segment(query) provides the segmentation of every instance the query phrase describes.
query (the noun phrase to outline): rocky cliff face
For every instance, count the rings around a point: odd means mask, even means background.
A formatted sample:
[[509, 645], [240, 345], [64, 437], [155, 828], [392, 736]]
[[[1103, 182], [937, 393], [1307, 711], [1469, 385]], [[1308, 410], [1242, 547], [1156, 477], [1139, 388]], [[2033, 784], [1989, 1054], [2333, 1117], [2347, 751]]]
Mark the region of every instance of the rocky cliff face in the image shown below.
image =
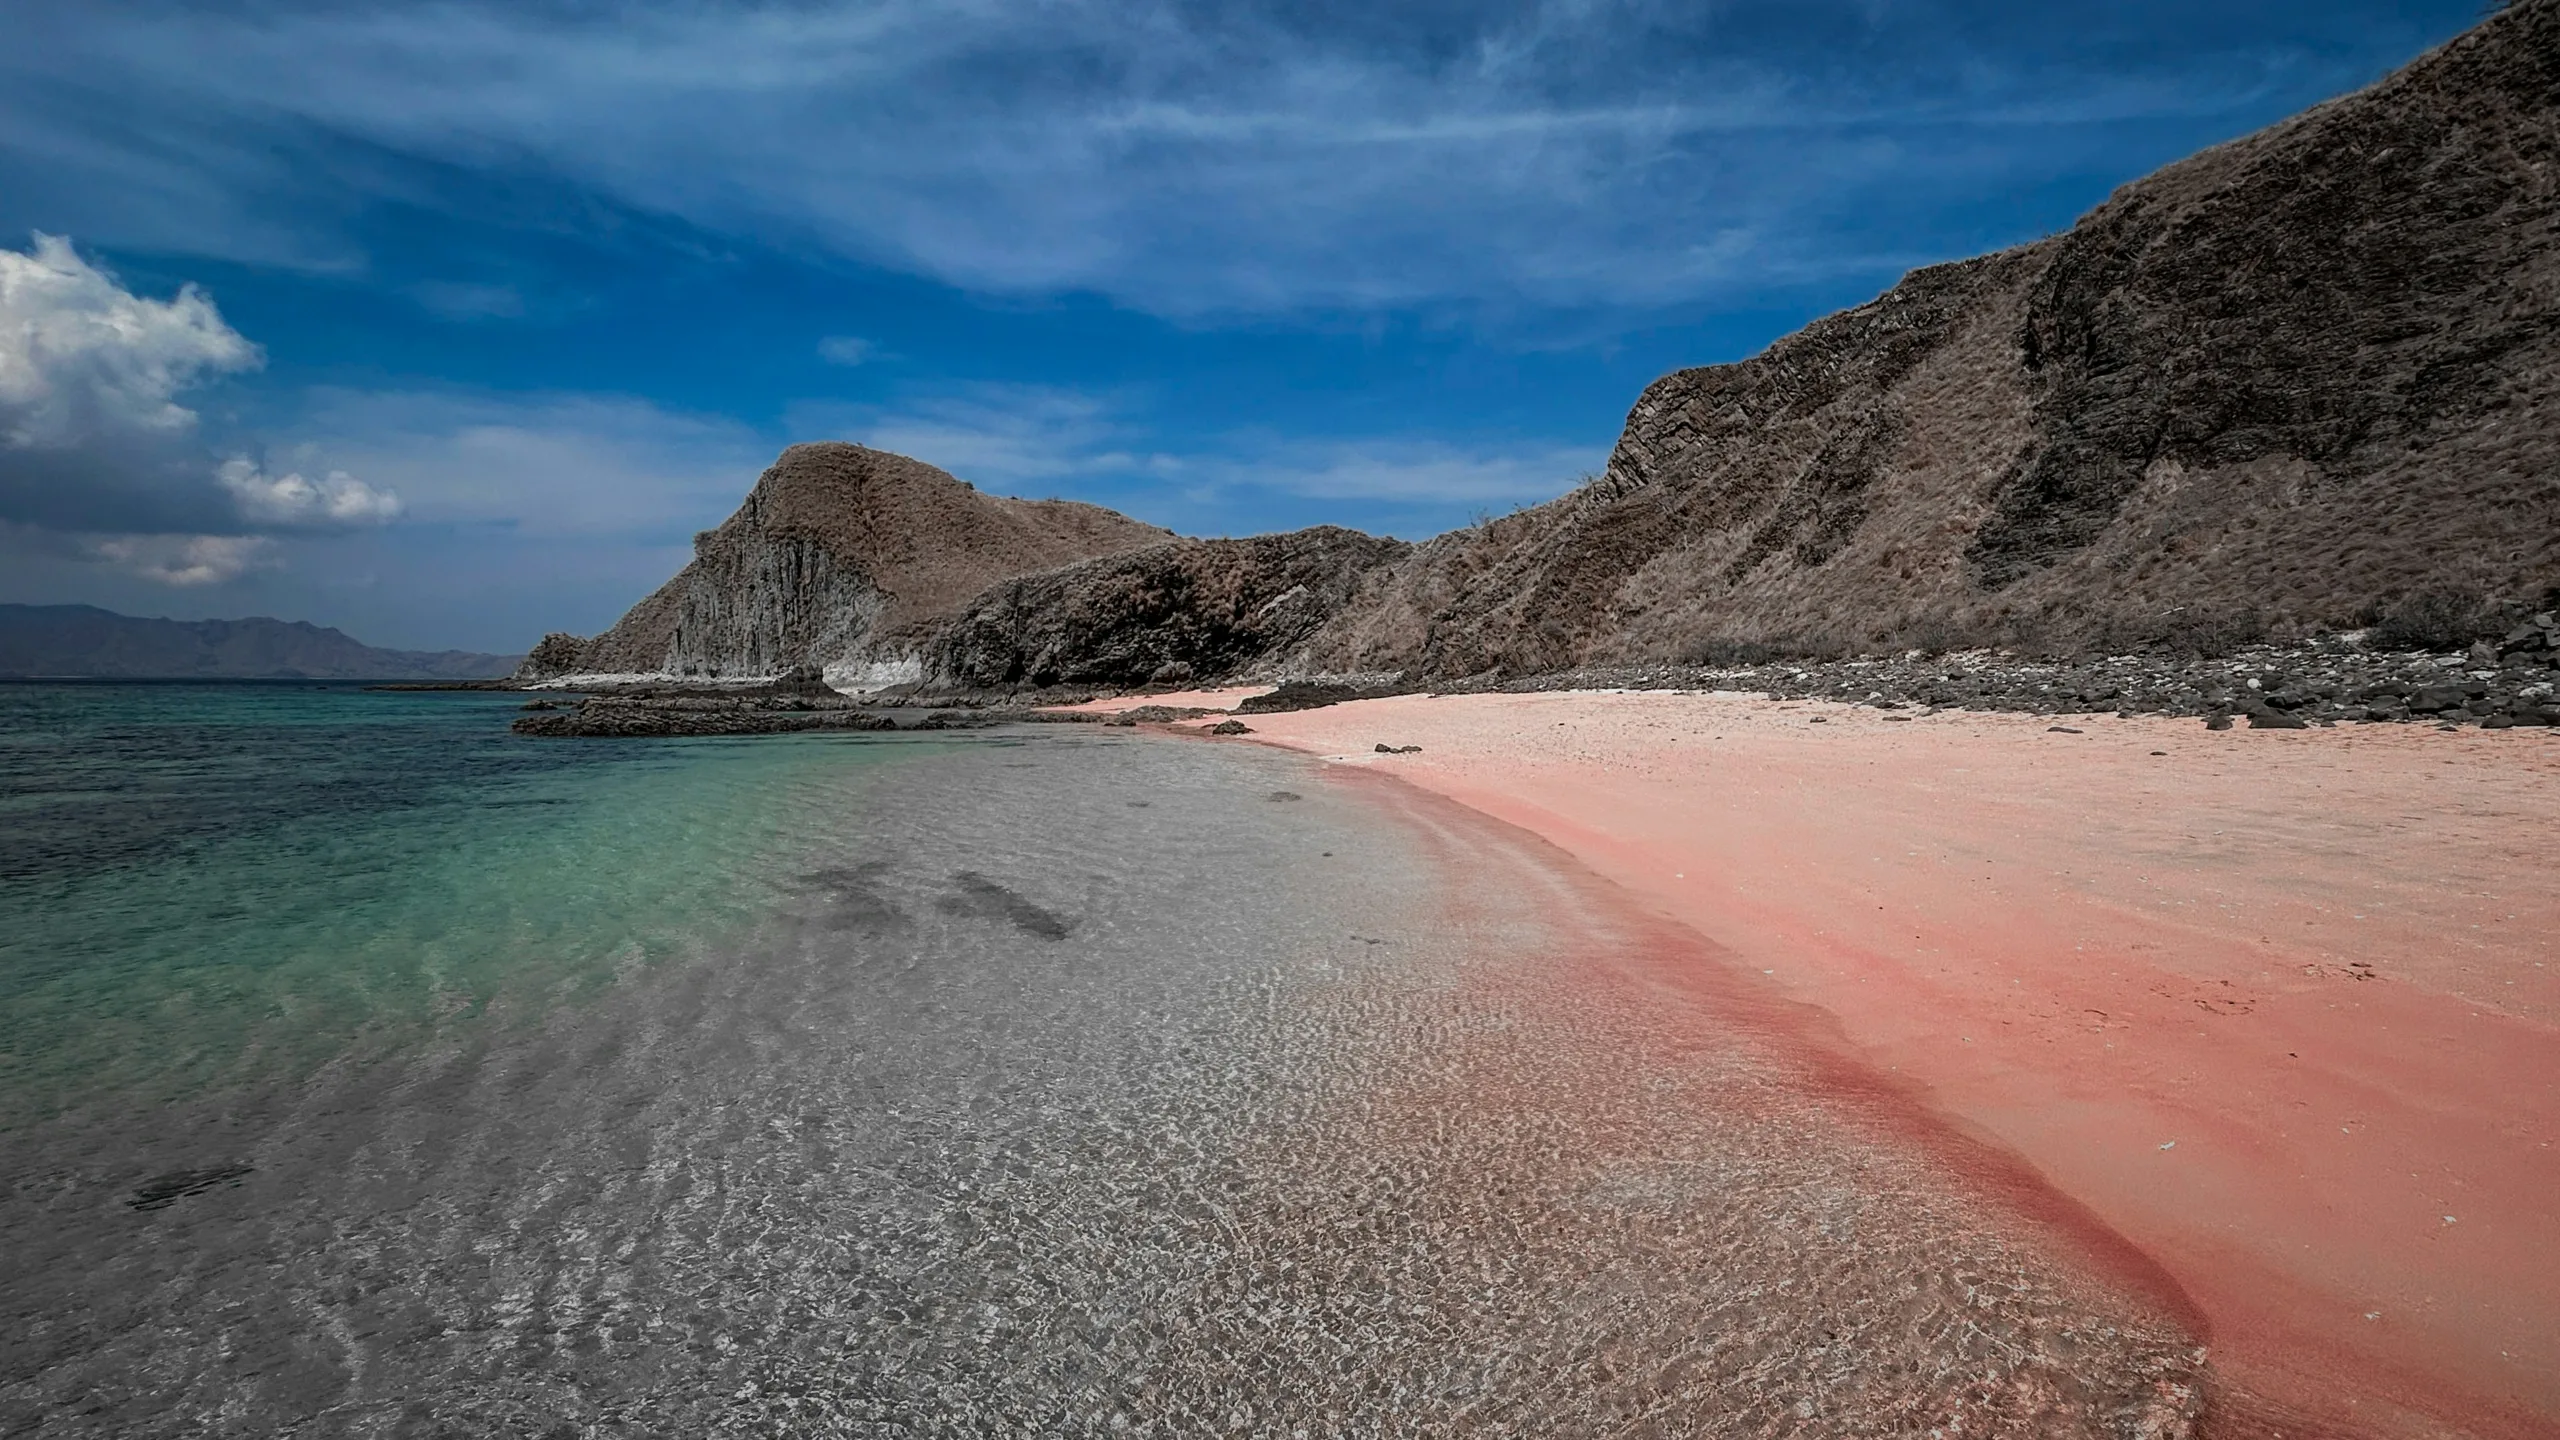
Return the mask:
[[718, 528], [697, 537], [693, 562], [585, 648], [578, 663], [587, 672], [763, 677], [806, 666], [856, 676], [869, 667], [911, 671], [932, 628], [997, 580], [1167, 541], [1171, 533], [1086, 504], [991, 497], [923, 462], [855, 445], [831, 443], [793, 446], [763, 475], [740, 509]]
[[1917, 271], [1876, 301], [1818, 322], [1750, 360], [1667, 375], [1638, 398], [1603, 477], [1553, 503], [1413, 547], [1330, 529], [1241, 541], [1185, 541], [1095, 507], [989, 498], [921, 463], [841, 444], [788, 451], [729, 522], [698, 539], [695, 562], [581, 654], [585, 669], [764, 675], [803, 664], [967, 687], [1394, 672], [1414, 681], [1738, 656], [2020, 645], [2072, 652], [2165, 648], [2205, 652], [2355, 626], [2448, 595], [2481, 617], [2527, 613], [2560, 579], [2560, 0], [2523, 0], [2381, 84], [2131, 184], [2066, 234], [2001, 254]]
[[1183, 540], [1005, 582], [977, 597], [939, 632], [927, 651], [927, 676], [934, 683], [969, 689], [1067, 684], [1131, 685], [1215, 679], [1250, 671], [1287, 671], [1307, 638], [1356, 603], [1412, 547], [1337, 527], [1239, 540]]
[[1547, 506], [1429, 543], [1365, 606], [1340, 616], [1306, 651], [1321, 667], [1450, 676], [1748, 652], [2022, 643], [2074, 648], [2199, 644], [2354, 626], [2399, 598], [2430, 590], [2471, 590], [2525, 601], [2560, 579], [2560, 3], [2524, 0], [2384, 83], [2131, 184], [2064, 236], [1995, 256], [1916, 272], [1880, 300], [1815, 324], [1751, 360], [1668, 375], [1639, 398], [1603, 478]]

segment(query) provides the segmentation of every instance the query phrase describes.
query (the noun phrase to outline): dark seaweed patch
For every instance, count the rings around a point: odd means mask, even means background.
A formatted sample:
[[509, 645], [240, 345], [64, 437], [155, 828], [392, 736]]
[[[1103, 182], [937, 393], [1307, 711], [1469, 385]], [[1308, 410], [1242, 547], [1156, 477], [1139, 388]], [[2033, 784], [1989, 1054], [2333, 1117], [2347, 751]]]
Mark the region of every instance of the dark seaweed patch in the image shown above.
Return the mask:
[[887, 863], [875, 861], [852, 866], [822, 868], [799, 876], [796, 884], [809, 891], [824, 894], [830, 902], [822, 922], [834, 930], [886, 931], [906, 925], [906, 916], [880, 887], [879, 878], [889, 867]]
[[1005, 921], [1028, 934], [1047, 940], [1061, 940], [1071, 931], [1072, 923], [976, 872], [963, 871], [953, 877], [961, 893], [944, 897], [937, 905], [947, 914]]
[[153, 1210], [164, 1208], [179, 1199], [196, 1195], [227, 1183], [233, 1183], [253, 1172], [254, 1167], [246, 1164], [231, 1164], [202, 1169], [174, 1171], [153, 1178], [138, 1186], [125, 1203], [136, 1210]]

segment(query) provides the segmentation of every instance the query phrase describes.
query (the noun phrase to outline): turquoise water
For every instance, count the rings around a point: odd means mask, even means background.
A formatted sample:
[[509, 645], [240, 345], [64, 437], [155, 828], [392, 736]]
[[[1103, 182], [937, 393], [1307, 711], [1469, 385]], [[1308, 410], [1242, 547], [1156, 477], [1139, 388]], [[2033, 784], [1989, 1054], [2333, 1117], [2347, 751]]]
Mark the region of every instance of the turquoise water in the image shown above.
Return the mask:
[[172, 1099], [213, 1085], [283, 1077], [544, 1009], [640, 968], [695, 954], [770, 905], [777, 856], [808, 835], [812, 818], [856, 811], [865, 773], [931, 743], [840, 737], [619, 742], [534, 741], [507, 733], [518, 697], [467, 693], [387, 694], [341, 685], [0, 685], [0, 1127], [88, 1106]]
[[0, 1124], [0, 1435], [136, 1436], [1439, 1435], [2185, 1434], [2200, 1392], [2199, 1341], [2168, 1304], [2112, 1292], [1918, 1120], [1705, 979], [1728, 958], [1503, 828], [1297, 755], [1072, 726], [959, 736], [545, 743], [508, 737], [506, 697], [247, 687], [0, 687], [0, 1003], [13, 1123]]

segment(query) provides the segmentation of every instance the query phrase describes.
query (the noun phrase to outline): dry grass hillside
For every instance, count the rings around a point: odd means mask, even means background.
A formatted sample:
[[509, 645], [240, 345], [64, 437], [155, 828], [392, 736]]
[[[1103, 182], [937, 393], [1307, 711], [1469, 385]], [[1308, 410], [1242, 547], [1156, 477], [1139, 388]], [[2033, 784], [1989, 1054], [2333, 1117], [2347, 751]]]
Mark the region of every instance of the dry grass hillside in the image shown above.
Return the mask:
[[739, 510], [718, 528], [697, 537], [695, 560], [586, 647], [579, 662], [585, 671], [753, 674], [914, 649], [934, 626], [999, 580], [1164, 542], [1172, 535], [1098, 506], [1057, 500], [1029, 501], [986, 494], [936, 468], [906, 457], [843, 442], [792, 446], [763, 474]]
[[1991, 257], [1918, 271], [1877, 301], [1819, 322], [1751, 360], [1668, 375], [1639, 398], [1604, 476], [1554, 503], [1432, 541], [1318, 636], [1306, 656], [1325, 669], [1453, 676], [1729, 654], [1995, 643], [2068, 648], [2198, 645], [2354, 626], [2407, 596], [2456, 590], [2526, 601], [2560, 580], [2560, 3], [2524, 0], [2382, 83], [2128, 185], [2067, 234]]

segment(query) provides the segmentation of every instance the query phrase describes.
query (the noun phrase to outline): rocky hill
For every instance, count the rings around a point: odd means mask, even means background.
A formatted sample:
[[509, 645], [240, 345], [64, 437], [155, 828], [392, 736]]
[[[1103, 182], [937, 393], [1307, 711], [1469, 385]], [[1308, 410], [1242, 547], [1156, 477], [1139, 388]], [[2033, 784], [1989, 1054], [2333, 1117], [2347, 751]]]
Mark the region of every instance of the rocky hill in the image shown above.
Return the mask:
[[1739, 654], [2015, 644], [2062, 649], [2210, 647], [2358, 625], [2398, 600], [2435, 591], [2528, 602], [2560, 579], [2560, 0], [2524, 0], [2380, 84], [2130, 184], [2065, 235], [1982, 259], [1917, 271], [1879, 300], [1812, 325], [1751, 360], [1668, 375], [1639, 398], [1603, 477], [1549, 505], [1429, 542], [1366, 605], [1339, 618], [1305, 653], [1318, 668], [1442, 677]]
[[1410, 552], [1410, 545], [1335, 527], [1238, 540], [1182, 540], [1007, 582], [976, 598], [936, 635], [927, 652], [927, 673], [937, 683], [964, 689], [1179, 683], [1249, 670], [1290, 669], [1304, 641], [1360, 600], [1365, 587]]
[[1637, 665], [2002, 646], [2072, 655], [2154, 649], [2207, 655], [2417, 615], [2458, 643], [2549, 607], [2560, 580], [2560, 0], [2522, 0], [2382, 83], [2128, 185], [2067, 233], [1993, 256], [1916, 271], [1878, 300], [1815, 323], [1750, 360], [1667, 375], [1638, 398], [1603, 476], [1556, 501], [1412, 547], [1329, 528], [1241, 541], [1189, 541], [1092, 506], [991, 498], [923, 463], [847, 444], [794, 447], [676, 577], [576, 655], [581, 670], [771, 676], [797, 667], [964, 689], [1323, 673], [1433, 682]]
[[0, 604], [0, 676], [48, 678], [462, 680], [506, 676], [519, 658], [459, 651], [419, 652], [380, 649], [362, 644], [336, 629], [263, 617], [188, 622], [127, 616], [85, 605], [32, 606]]
[[989, 586], [1009, 578], [1169, 541], [1172, 533], [1095, 506], [1065, 501], [1028, 501], [988, 495], [923, 462], [849, 443], [791, 446], [762, 476], [739, 510], [718, 528], [696, 537], [694, 561], [581, 651], [576, 668], [585, 672], [733, 676], [774, 674], [810, 666], [856, 676], [872, 665], [888, 678], [911, 672], [932, 629]]

